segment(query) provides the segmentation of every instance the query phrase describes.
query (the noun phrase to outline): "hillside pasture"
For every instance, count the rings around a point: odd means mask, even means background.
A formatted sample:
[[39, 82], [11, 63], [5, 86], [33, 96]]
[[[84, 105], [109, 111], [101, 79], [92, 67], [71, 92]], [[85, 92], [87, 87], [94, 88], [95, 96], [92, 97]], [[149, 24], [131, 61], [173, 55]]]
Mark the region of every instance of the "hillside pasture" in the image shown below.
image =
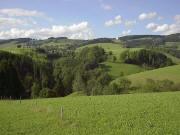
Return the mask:
[[130, 64], [120, 63], [106, 62], [102, 62], [100, 66], [104, 69], [110, 73], [110, 75], [111, 75], [115, 78], [116, 78], [122, 75], [123, 74], [124, 76], [137, 73], [144, 71], [145, 70], [141, 67], [137, 65]]
[[129, 135], [178, 135], [180, 132], [179, 124], [180, 126], [180, 92], [166, 92], [164, 93], [134, 94], [129, 94], [110, 96], [93, 96], [95, 97], [87, 96], [76, 97], [54, 98], [45, 99], [29, 100], [21, 100], [21, 104], [19, 100], [12, 101], [6, 100], [0, 100], [0, 135], [17, 135], [21, 134], [32, 135], [82, 135], [118, 135], [122, 134]]
[[174, 65], [176, 66], [171, 66], [163, 68], [161, 68], [153, 70], [143, 72], [134, 74], [132, 75], [126, 76], [132, 81], [133, 85], [142, 84], [146, 82], [146, 79], [161, 80], [162, 80], [166, 79], [171, 80], [175, 83], [180, 83], [180, 65]]

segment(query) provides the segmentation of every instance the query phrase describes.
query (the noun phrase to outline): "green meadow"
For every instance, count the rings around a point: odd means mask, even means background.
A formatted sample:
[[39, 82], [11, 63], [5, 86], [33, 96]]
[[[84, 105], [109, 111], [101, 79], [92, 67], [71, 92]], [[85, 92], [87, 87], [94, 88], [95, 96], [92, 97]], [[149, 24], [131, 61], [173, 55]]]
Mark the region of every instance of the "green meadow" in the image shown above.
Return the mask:
[[[77, 51], [82, 49], [86, 47], [91, 47], [98, 46], [104, 48], [104, 49], [107, 53], [111, 51], [112, 51], [112, 54], [118, 58], [119, 58], [120, 55], [123, 51], [128, 50], [132, 50], [133, 51], [141, 49], [142, 48], [123, 48], [123, 46], [121, 42], [119, 41], [119, 43], [99, 43], [93, 44], [89, 44], [85, 46], [81, 47], [78, 48]], [[117, 42], [118, 42], [118, 40], [116, 41]]]
[[99, 65], [104, 69], [110, 73], [110, 75], [111, 75], [115, 78], [119, 77], [121, 75], [128, 75], [138, 73], [143, 71], [145, 70], [141, 67], [137, 65], [122, 63], [105, 62], [104, 62]]
[[128, 77], [132, 82], [135, 85], [140, 83], [143, 84], [146, 80], [147, 79], [159, 80], [163, 80], [166, 79], [171, 80], [175, 83], [180, 83], [180, 65], [174, 65], [176, 66], [171, 66], [163, 68], [161, 68], [153, 70], [143, 72], [135, 74], [129, 75]]
[[125, 135], [179, 135], [180, 131], [180, 92], [167, 92], [163, 93], [135, 94], [129, 94], [109, 96], [86, 96], [76, 97], [54, 98], [45, 99], [29, 100], [21, 100], [21, 105], [19, 100], [12, 101], [4, 100], [0, 100], [0, 135], [54, 135], [56, 134], [61, 135], [118, 135], [122, 134]]

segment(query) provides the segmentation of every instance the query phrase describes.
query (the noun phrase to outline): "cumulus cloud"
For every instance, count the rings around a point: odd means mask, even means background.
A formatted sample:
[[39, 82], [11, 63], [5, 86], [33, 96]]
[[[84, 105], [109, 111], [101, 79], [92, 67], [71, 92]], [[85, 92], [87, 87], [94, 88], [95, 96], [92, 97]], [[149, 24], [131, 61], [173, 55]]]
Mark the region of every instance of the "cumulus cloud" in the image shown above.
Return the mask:
[[114, 20], [110, 20], [105, 22], [105, 26], [111, 26], [119, 24], [123, 23], [122, 22], [122, 17], [119, 15], [115, 17]]
[[178, 24], [173, 24], [169, 25], [169, 26], [168, 30], [163, 33], [163, 34], [167, 35], [176, 33], [180, 33], [180, 25]]
[[154, 23], [149, 23], [146, 27], [147, 29], [151, 29], [152, 30], [156, 29], [158, 25]]
[[139, 15], [139, 20], [148, 20], [153, 18], [157, 16], [157, 13], [155, 12], [151, 12], [153, 13], [143, 13]]
[[111, 10], [113, 8], [109, 5], [105, 4], [101, 4], [101, 7], [105, 10]]
[[110, 21], [105, 22], [105, 26], [108, 26], [106, 27], [114, 25], [114, 22], [112, 20], [108, 20]]
[[130, 26], [138, 23], [135, 21], [137, 20], [133, 21], [128, 21], [126, 20], [124, 24], [126, 26]]
[[123, 31], [122, 34], [124, 36], [131, 34], [133, 32], [130, 30], [126, 30], [128, 31]]
[[176, 23], [178, 24], [173, 24], [169, 25], [167, 24], [159, 25], [154, 23], [150, 23], [145, 27], [148, 29], [152, 30], [152, 32], [157, 33], [161, 33], [167, 35], [171, 34], [178, 33], [180, 32], [180, 24]]
[[167, 24], [159, 25], [154, 23], [150, 23], [145, 27], [148, 29], [150, 29], [154, 32], [164, 32], [168, 30], [169, 29], [169, 25]]
[[50, 28], [32, 29], [27, 30], [14, 28], [11, 29], [6, 31], [1, 31], [0, 34], [0, 39], [4, 39], [21, 38], [28, 38], [26, 37], [41, 39], [45, 39], [51, 37], [59, 37], [63, 36], [67, 37], [71, 39], [93, 39], [94, 37], [94, 35], [91, 29], [89, 28], [88, 23], [89, 22], [82, 22], [78, 24], [74, 24], [70, 26], [65, 26], [55, 25]]
[[29, 25], [27, 20], [25, 19], [10, 18], [0, 17], [0, 29], [8, 28], [18, 26], [28, 26]]
[[164, 32], [168, 30], [169, 29], [169, 25], [168, 24], [164, 24], [159, 26], [158, 26], [152, 31], [157, 32]]

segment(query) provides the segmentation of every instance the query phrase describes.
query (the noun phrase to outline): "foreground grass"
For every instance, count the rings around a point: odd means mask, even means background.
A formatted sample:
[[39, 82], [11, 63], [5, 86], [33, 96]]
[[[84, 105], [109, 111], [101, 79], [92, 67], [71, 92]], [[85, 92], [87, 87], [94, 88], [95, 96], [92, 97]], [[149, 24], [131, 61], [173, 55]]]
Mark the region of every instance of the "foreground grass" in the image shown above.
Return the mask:
[[[57, 98], [51, 99], [23, 100], [20, 105], [19, 101], [0, 101], [0, 134], [5, 135], [17, 135], [21, 134], [32, 135], [56, 135], [54, 134], [63, 135], [121, 135], [171, 135], [179, 135], [180, 131], [180, 92], [168, 93], [133, 94], [114, 96], [106, 96], [86, 97], [88, 96], [76, 97]], [[60, 113], [60, 107], [62, 106], [64, 110], [63, 114], [63, 118], [61, 120]]]

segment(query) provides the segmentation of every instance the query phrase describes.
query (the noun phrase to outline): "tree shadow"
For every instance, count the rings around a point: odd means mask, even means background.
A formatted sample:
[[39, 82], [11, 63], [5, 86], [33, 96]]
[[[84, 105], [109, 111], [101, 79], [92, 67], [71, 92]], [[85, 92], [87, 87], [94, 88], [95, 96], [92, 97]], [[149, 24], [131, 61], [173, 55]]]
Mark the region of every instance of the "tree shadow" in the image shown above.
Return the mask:
[[110, 67], [111, 68], [113, 67], [108, 65], [103, 64], [99, 64], [101, 65], [99, 66], [107, 71], [110, 71]]

